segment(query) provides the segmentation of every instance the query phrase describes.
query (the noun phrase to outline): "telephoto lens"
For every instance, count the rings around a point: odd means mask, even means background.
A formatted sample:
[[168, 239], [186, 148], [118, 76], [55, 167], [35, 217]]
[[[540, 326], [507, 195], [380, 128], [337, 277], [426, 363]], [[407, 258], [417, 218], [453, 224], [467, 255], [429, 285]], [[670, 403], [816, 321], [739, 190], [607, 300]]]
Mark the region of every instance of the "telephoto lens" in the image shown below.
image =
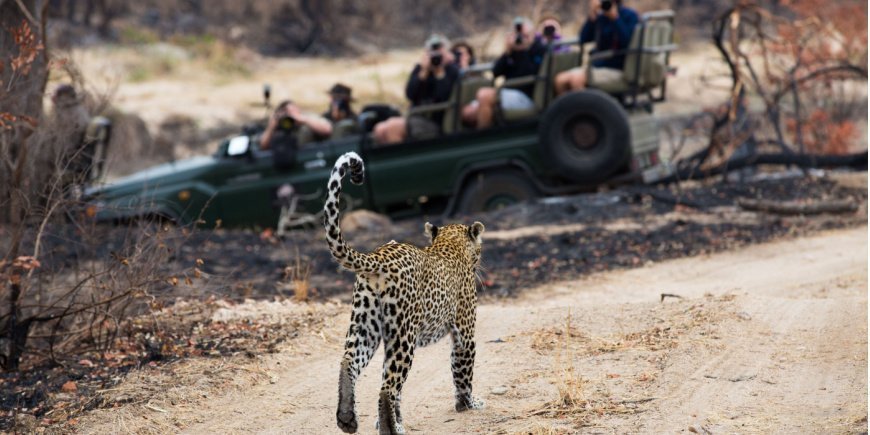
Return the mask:
[[278, 129], [284, 131], [288, 131], [292, 130], [295, 126], [296, 120], [289, 116], [282, 116], [278, 121]]
[[555, 34], [555, 26], [552, 25], [548, 25], [544, 27], [543, 35], [549, 37], [553, 37]]

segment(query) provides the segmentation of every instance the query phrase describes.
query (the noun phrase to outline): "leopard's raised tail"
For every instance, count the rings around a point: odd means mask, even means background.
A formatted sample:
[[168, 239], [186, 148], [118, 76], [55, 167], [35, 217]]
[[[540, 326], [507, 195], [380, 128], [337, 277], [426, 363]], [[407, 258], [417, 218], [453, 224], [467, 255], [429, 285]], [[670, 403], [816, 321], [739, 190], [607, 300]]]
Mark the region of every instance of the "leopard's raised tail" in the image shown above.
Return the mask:
[[359, 252], [347, 245], [343, 239], [340, 227], [340, 219], [339, 202], [341, 195], [343, 178], [349, 171], [351, 182], [360, 186], [364, 181], [364, 166], [362, 158], [356, 152], [348, 152], [339, 157], [336, 161], [329, 178], [327, 198], [324, 205], [324, 225], [326, 233], [326, 240], [333, 258], [343, 267], [354, 272], [366, 272], [370, 273], [378, 271], [367, 260], [367, 255]]

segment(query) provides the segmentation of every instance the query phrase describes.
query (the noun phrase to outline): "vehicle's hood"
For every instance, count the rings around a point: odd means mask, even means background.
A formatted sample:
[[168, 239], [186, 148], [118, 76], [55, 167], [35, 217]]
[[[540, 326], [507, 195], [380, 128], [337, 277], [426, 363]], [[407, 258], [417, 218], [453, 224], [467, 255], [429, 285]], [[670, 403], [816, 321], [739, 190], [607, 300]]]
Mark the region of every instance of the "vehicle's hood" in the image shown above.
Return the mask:
[[133, 188], [138, 190], [147, 185], [153, 186], [169, 184], [187, 179], [199, 173], [202, 169], [215, 164], [216, 160], [213, 156], [198, 156], [192, 158], [158, 165], [132, 174], [118, 179], [106, 184], [88, 188], [85, 193], [87, 196], [118, 191], [124, 191]]

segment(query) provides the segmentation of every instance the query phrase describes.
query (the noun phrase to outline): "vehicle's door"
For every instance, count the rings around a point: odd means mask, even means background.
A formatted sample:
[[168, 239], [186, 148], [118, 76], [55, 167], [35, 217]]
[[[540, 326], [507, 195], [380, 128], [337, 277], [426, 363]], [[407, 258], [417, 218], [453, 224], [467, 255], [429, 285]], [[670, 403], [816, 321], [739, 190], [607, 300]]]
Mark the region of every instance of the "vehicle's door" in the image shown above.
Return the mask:
[[222, 217], [227, 225], [251, 227], [276, 227], [282, 204], [286, 204], [287, 197], [279, 197], [279, 193], [298, 195], [297, 212], [315, 214], [322, 207], [331, 166], [334, 160], [331, 142], [322, 142], [303, 145], [298, 151], [295, 162], [286, 170], [276, 170], [273, 166], [271, 151], [254, 151], [244, 164], [228, 166], [217, 196]]

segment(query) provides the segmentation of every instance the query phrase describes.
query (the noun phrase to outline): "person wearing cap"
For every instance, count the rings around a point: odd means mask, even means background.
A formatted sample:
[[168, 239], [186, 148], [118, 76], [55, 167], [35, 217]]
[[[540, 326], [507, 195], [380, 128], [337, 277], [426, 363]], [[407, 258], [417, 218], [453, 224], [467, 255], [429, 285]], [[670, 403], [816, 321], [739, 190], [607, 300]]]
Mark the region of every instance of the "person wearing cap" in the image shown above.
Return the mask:
[[[421, 60], [415, 66], [408, 79], [406, 86], [406, 97], [409, 101], [411, 107], [420, 106], [448, 101], [454, 86], [459, 77], [459, 69], [454, 62], [453, 55], [449, 50], [449, 42], [445, 37], [436, 34], [427, 39]], [[381, 144], [402, 142], [408, 137], [415, 139], [422, 139], [435, 137], [441, 134], [441, 128], [444, 115], [443, 111], [422, 115], [413, 115], [406, 118], [400, 117], [390, 118], [376, 125], [373, 132], [375, 140]]]
[[[590, 0], [589, 7], [589, 18], [582, 27], [579, 37], [581, 44], [595, 41], [595, 48], [593, 52], [610, 50], [625, 51], [630, 43], [633, 32], [639, 21], [638, 13], [630, 8], [623, 6], [621, 0]], [[595, 82], [601, 83], [621, 80], [623, 72], [625, 53], [606, 58], [595, 60], [590, 66], [592, 70], [591, 75]], [[577, 67], [556, 75], [554, 86], [557, 95], [586, 88], [589, 80], [586, 67]]]
[[[492, 69], [493, 76], [509, 79], [536, 75], [546, 53], [546, 47], [539, 38], [535, 36], [532, 22], [526, 18], [518, 17], [514, 21], [514, 29], [506, 35], [505, 51], [496, 61]], [[486, 87], [482, 88], [477, 92], [476, 99], [463, 108], [463, 122], [467, 125], [483, 129], [491, 127], [493, 123], [496, 105], [499, 104], [503, 110], [524, 110], [535, 107], [532, 97], [534, 83], [500, 88]]]
[[336, 83], [328, 92], [331, 98], [330, 105], [326, 112], [321, 116], [334, 124], [343, 120], [355, 118], [356, 114], [352, 109], [351, 104], [354, 100], [352, 96], [352, 89], [344, 84]]
[[[538, 36], [546, 46], [550, 46], [561, 41], [562, 37], [561, 32], [562, 28], [561, 23], [557, 17], [548, 15], [539, 20], [538, 28], [539, 30]], [[553, 52], [557, 53], [570, 51], [568, 45], [562, 45], [553, 48]]]
[[309, 142], [313, 140], [321, 140], [329, 137], [332, 133], [332, 124], [325, 118], [315, 114], [303, 113], [299, 106], [290, 100], [286, 100], [279, 104], [269, 119], [267, 126], [260, 138], [260, 149], [269, 149], [271, 140], [277, 128], [281, 118], [288, 117], [295, 121], [295, 128], [297, 137], [300, 144]]

